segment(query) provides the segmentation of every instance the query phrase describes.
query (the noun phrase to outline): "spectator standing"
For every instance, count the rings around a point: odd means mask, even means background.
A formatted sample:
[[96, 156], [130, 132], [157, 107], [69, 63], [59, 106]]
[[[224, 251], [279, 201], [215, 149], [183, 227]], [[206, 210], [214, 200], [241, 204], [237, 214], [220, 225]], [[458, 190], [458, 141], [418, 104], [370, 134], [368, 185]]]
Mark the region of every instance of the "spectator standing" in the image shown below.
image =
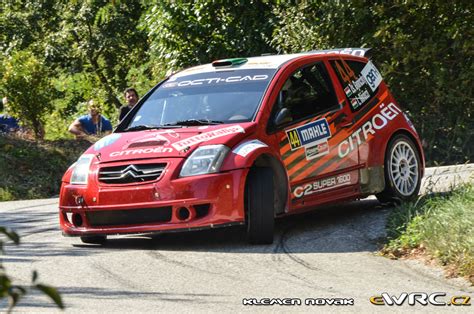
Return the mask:
[[18, 120], [10, 115], [9, 114], [8, 99], [9, 98], [5, 97], [2, 99], [3, 107], [3, 114], [0, 114], [0, 133], [4, 133], [15, 132], [21, 129], [18, 123]]
[[120, 108], [119, 121], [122, 121], [123, 119], [128, 113], [136, 104], [138, 102], [139, 98], [137, 91], [133, 88], [127, 88], [124, 92], [124, 97], [126, 101], [127, 105]]
[[88, 106], [89, 114], [77, 118], [69, 127], [69, 132], [75, 135], [77, 139], [86, 139], [94, 143], [96, 140], [104, 135], [111, 133], [112, 129], [112, 126], [109, 120], [100, 114], [100, 108], [92, 99], [88, 101]]

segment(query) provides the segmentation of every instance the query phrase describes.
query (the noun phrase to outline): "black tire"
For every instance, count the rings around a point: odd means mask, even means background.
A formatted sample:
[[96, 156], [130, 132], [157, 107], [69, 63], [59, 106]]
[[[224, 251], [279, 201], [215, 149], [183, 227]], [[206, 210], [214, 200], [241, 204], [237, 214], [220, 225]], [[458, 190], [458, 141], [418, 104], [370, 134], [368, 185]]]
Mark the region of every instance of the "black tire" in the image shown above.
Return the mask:
[[83, 243], [90, 244], [102, 244], [106, 243], [107, 239], [107, 236], [82, 236], [80, 238]]
[[249, 173], [247, 179], [245, 198], [246, 212], [247, 237], [250, 244], [272, 244], [274, 235], [274, 199], [273, 176], [273, 172], [271, 168], [252, 168]]
[[392, 138], [385, 153], [384, 171], [385, 179], [385, 187], [384, 191], [376, 195], [377, 199], [382, 203], [399, 203], [402, 201], [408, 201], [416, 198], [419, 192], [421, 184], [421, 180], [422, 166], [418, 150], [412, 140], [407, 136], [403, 134], [399, 134]]

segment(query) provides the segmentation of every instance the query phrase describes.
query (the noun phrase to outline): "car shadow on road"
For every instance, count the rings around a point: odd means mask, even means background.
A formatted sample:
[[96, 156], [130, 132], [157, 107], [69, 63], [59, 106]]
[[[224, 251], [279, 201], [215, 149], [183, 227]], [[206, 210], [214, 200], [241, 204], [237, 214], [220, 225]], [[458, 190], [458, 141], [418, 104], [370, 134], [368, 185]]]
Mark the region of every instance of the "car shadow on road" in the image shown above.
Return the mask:
[[131, 236], [110, 237], [105, 245], [94, 245], [78, 244], [74, 244], [74, 247], [90, 250], [152, 250], [175, 251], [251, 253], [321, 253], [373, 251], [378, 249], [386, 236], [385, 225], [390, 208], [381, 206], [378, 201], [370, 199], [330, 206], [326, 206], [308, 213], [281, 218], [276, 220], [275, 229], [275, 239], [273, 245], [251, 245], [247, 243], [245, 235], [245, 227], [243, 226], [189, 232], [162, 234], [151, 236]]

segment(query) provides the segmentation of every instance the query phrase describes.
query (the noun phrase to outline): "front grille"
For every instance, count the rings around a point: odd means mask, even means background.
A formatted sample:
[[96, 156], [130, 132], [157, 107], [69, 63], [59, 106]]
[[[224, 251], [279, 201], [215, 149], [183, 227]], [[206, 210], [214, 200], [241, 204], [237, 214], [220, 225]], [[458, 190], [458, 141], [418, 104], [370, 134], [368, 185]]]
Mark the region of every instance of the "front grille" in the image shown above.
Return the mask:
[[153, 208], [146, 208], [126, 210], [118, 210], [94, 211], [86, 212], [86, 216], [90, 225], [93, 227], [109, 226], [132, 225], [136, 224], [159, 223], [170, 222], [172, 215], [172, 206], [167, 207]]
[[160, 163], [156, 164], [137, 164], [118, 166], [100, 168], [99, 173], [99, 181], [103, 183], [112, 184], [122, 184], [140, 182], [152, 181], [158, 179], [161, 175], [166, 167], [166, 163]]

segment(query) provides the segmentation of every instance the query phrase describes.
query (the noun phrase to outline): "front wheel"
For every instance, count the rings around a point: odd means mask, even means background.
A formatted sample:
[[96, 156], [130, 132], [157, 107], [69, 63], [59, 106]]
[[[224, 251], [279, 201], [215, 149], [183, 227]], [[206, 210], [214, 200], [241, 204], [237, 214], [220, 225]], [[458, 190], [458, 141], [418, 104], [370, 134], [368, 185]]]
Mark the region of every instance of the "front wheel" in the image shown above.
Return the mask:
[[394, 137], [389, 144], [385, 156], [385, 182], [386, 186], [384, 191], [376, 195], [380, 202], [384, 203], [398, 201], [406, 201], [412, 199], [418, 195], [421, 183], [421, 164], [419, 152], [411, 139], [407, 135], [399, 134]]
[[246, 212], [247, 237], [249, 242], [253, 244], [272, 244], [274, 235], [274, 199], [273, 176], [273, 172], [271, 168], [252, 168], [248, 175], [245, 198]]

